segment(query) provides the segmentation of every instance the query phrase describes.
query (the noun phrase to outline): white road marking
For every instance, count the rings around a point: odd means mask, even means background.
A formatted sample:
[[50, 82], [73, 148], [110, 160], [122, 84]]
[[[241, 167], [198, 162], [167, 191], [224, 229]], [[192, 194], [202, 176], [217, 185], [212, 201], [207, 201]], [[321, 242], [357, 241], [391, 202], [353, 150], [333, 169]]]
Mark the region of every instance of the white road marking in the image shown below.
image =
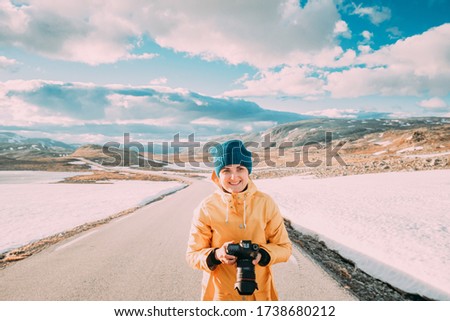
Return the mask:
[[75, 239], [55, 249], [55, 251], [58, 251], [67, 247], [89, 236], [97, 232], [97, 230], [94, 230]]

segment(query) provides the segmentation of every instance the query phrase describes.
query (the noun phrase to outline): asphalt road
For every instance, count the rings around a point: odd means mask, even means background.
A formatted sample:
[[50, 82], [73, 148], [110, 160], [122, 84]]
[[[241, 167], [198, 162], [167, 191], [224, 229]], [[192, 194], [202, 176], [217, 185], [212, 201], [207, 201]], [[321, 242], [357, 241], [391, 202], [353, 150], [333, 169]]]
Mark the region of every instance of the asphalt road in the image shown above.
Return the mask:
[[[201, 272], [191, 269], [185, 261], [185, 253], [192, 213], [201, 200], [213, 191], [215, 187], [212, 183], [204, 180], [196, 180], [189, 187], [140, 209], [132, 214], [122, 217], [56, 244], [37, 254], [0, 270], [0, 300], [125, 300], [129, 301], [190, 300], [199, 300], [200, 294]], [[318, 266], [301, 254], [298, 250], [294, 250], [293, 256], [288, 262], [273, 266], [280, 300], [355, 300], [345, 291]]]

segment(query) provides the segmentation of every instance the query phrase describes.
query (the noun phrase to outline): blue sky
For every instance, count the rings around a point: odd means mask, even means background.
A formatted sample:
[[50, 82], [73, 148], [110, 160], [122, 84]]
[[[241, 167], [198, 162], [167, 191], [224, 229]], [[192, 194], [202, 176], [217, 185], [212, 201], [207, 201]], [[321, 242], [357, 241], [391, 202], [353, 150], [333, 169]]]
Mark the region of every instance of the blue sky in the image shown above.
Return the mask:
[[102, 142], [121, 137], [125, 131], [141, 139], [164, 139], [178, 131], [185, 135], [194, 132], [201, 138], [238, 132], [262, 130], [277, 123], [300, 119], [298, 115], [340, 117], [379, 117], [450, 116], [450, 0], [372, 1], [328, 0], [254, 0], [238, 1], [166, 0], [94, 1], [82, 0], [71, 3], [49, 0], [0, 0], [0, 131], [12, 131], [28, 136], [47, 136], [73, 142]]

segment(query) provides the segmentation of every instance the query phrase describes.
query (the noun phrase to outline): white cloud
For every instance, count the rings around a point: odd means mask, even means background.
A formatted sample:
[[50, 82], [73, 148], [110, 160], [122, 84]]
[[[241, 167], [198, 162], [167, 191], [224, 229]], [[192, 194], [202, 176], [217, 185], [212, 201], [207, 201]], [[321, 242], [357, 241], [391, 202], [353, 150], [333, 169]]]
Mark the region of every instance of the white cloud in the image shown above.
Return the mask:
[[16, 66], [18, 63], [15, 59], [11, 59], [4, 56], [0, 56], [0, 69], [9, 69]]
[[[111, 94], [105, 97], [109, 100], [111, 107], [118, 110], [131, 109], [132, 109], [141, 105], [145, 103], [146, 101], [146, 97], [142, 97], [130, 95], [118, 94], [114, 93], [116, 94]], [[107, 115], [112, 117], [113, 112], [112, 110], [108, 109]], [[116, 118], [120, 120], [120, 117]]]
[[365, 41], [365, 42], [369, 42], [373, 36], [373, 33], [369, 31], [366, 30], [361, 33], [361, 34], [363, 37]]
[[[199, 55], [206, 59], [223, 59], [229, 63], [236, 64], [245, 62], [261, 68], [265, 68], [282, 64], [290, 64], [299, 63], [306, 53], [310, 54], [319, 51], [332, 44], [335, 24], [340, 18], [334, 3], [330, 0], [310, 0], [302, 9], [296, 0], [274, 1], [266, 1], [263, 6], [259, 0], [249, 0], [245, 2], [245, 11], [241, 2], [210, 0], [210, 5], [205, 6], [203, 1], [180, 2], [169, 10], [170, 14], [165, 22], [160, 22], [166, 27], [154, 37], [158, 44], [195, 55]], [[168, 12], [167, 8], [162, 12]]]
[[327, 78], [328, 82], [326, 89], [331, 92], [333, 98], [354, 98], [362, 96], [376, 95], [378, 94], [395, 96], [396, 95], [412, 95], [416, 94], [416, 90], [410, 86], [410, 79], [402, 73], [393, 71], [382, 67], [370, 69], [357, 67], [340, 72], [336, 72], [329, 74]]
[[338, 72], [334, 72], [328, 75], [326, 89], [336, 98], [365, 96], [370, 95], [382, 95], [393, 96], [429, 94], [439, 96], [446, 96], [449, 91], [448, 83], [450, 83], [450, 60], [448, 54], [450, 47], [448, 40], [450, 36], [450, 24], [446, 24], [429, 30], [423, 34], [400, 40], [393, 44], [372, 52], [365, 51], [362, 46], [362, 53], [355, 61], [362, 66]]
[[38, 106], [27, 102], [20, 98], [12, 95], [6, 95], [5, 91], [0, 91], [0, 108], [2, 115], [0, 119], [0, 126], [29, 127], [38, 124], [65, 126], [81, 124], [79, 121], [69, 117], [42, 109]]
[[339, 68], [351, 66], [357, 61], [357, 56], [355, 51], [351, 49], [343, 51], [341, 47], [333, 47], [335, 48], [325, 50], [315, 55], [307, 56], [302, 60], [308, 63], [304, 65], [285, 66], [280, 69], [270, 70], [261, 70], [252, 78], [247, 74], [235, 81], [235, 84], [245, 88], [232, 90], [223, 93], [224, 96], [241, 97], [285, 96], [296, 97], [302, 97], [306, 100], [318, 100], [325, 92], [326, 79], [328, 74], [327, 68]]
[[56, 2], [49, 0], [28, 0], [25, 5], [17, 6], [11, 1], [3, 1], [0, 6], [0, 37], [4, 42], [51, 58], [72, 61], [78, 61], [93, 65], [104, 63], [111, 63], [121, 60], [149, 58], [150, 53], [138, 55], [134, 55], [132, 51], [136, 45], [130, 45], [130, 39], [139, 37], [142, 31], [132, 18], [132, 5], [139, 7], [139, 1], [123, 3], [118, 2], [113, 4], [108, 1], [94, 1], [82, 0], [69, 3]]
[[449, 23], [433, 28], [427, 31], [422, 34], [413, 36], [399, 41], [392, 45], [386, 46], [375, 52], [371, 55], [363, 57], [363, 61], [372, 66], [385, 64], [396, 67], [397, 69], [413, 71], [415, 75], [432, 77], [441, 74], [450, 72], [450, 59], [448, 55], [450, 48], [450, 43], [448, 40], [450, 36], [450, 24]]
[[335, 35], [341, 35], [346, 38], [351, 38], [351, 32], [348, 27], [348, 25], [345, 21], [341, 20], [339, 21], [337, 21], [335, 25], [334, 32]]
[[397, 39], [401, 37], [402, 37], [402, 33], [398, 27], [394, 26], [394, 27], [387, 28], [386, 30], [390, 39]]
[[225, 96], [236, 96], [234, 97], [253, 96], [255, 97], [260, 96], [308, 96], [322, 94], [323, 90], [322, 88], [324, 83], [322, 79], [311, 76], [313, 70], [307, 67], [295, 66], [297, 67], [285, 66], [279, 71], [262, 71], [253, 79], [241, 81], [245, 89], [232, 90], [224, 93]]
[[14, 41], [13, 36], [14, 34], [24, 32], [26, 31], [26, 27], [29, 21], [29, 17], [24, 10], [15, 6], [9, 1], [2, 1], [0, 4], [0, 35], [2, 36], [3, 40]]
[[[301, 7], [298, 0], [265, 1], [263, 6], [260, 0], [232, 1], [209, 0], [207, 6], [203, 0], [164, 0], [95, 1], [83, 0], [67, 3], [51, 0], [28, 0], [26, 5], [16, 6], [10, 1], [0, 1], [0, 37], [2, 44], [20, 47], [49, 57], [92, 64], [109, 63], [130, 59], [151, 59], [157, 56], [152, 53], [135, 53], [136, 48], [142, 49], [145, 38], [150, 37], [161, 46], [208, 59], [221, 59], [231, 64], [247, 63], [262, 69], [256, 76], [244, 75], [234, 83], [240, 88], [224, 94], [239, 97], [252, 96], [294, 96], [312, 100], [329, 93], [334, 97], [356, 97], [368, 95], [419, 95], [446, 96], [450, 79], [449, 42], [450, 24], [446, 24], [419, 35], [401, 40], [375, 51], [370, 47], [373, 35], [368, 29], [362, 32], [362, 39], [357, 48], [344, 50], [338, 45], [336, 37], [348, 37], [352, 34], [346, 22], [342, 20], [336, 7], [337, 0], [315, 0], [303, 1]], [[366, 7], [353, 5], [351, 14], [367, 17], [376, 25], [390, 18], [390, 8], [380, 6]], [[162, 77], [151, 82], [155, 90], [171, 93], [175, 90], [164, 86], [168, 80]], [[0, 55], [0, 68], [14, 62]], [[393, 27], [387, 30], [392, 34], [401, 32]]]
[[[243, 97], [284, 96], [302, 97], [308, 99], [312, 97], [317, 98], [329, 92], [333, 98], [353, 98], [373, 95], [396, 96], [417, 96], [427, 94], [439, 96], [444, 96], [449, 93], [450, 73], [450, 59], [446, 53], [450, 52], [450, 44], [447, 40], [450, 36], [450, 24], [444, 24], [421, 34], [401, 40], [375, 51], [368, 45], [358, 45], [358, 53], [350, 49], [344, 52], [341, 47], [336, 47], [332, 50], [325, 50], [313, 56], [305, 57], [304, 61], [308, 61], [308, 65], [285, 66], [274, 70], [264, 70], [251, 77], [247, 75], [235, 82], [243, 88], [225, 92], [224, 95]], [[369, 31], [363, 33], [363, 37], [368, 40], [373, 36]]]
[[321, 117], [338, 118], [367, 119], [392, 117], [392, 113], [381, 112], [370, 110], [345, 108], [343, 109], [333, 108], [331, 109], [317, 110], [304, 113], [304, 114], [308, 115]]
[[[167, 118], [160, 118], [152, 119], [154, 118], [149, 118], [141, 119], [143, 118], [136, 119], [132, 119], [132, 118], [124, 120], [115, 120], [107, 122], [102, 122], [103, 124], [110, 125], [147, 125], [159, 127], [168, 127], [176, 125], [176, 124], [178, 120], [174, 118], [170, 117], [165, 117]], [[102, 123], [98, 123], [96, 124], [100, 124]]]
[[372, 48], [368, 45], [360, 45], [358, 46], [358, 50], [359, 50], [361, 54], [368, 54], [372, 52]]
[[150, 85], [162, 85], [167, 84], [168, 80], [166, 77], [162, 77], [154, 79], [149, 82]]
[[223, 126], [228, 125], [230, 124], [226, 124], [226, 122], [216, 119], [208, 117], [200, 117], [202, 118], [195, 119], [191, 121], [191, 124], [199, 125], [214, 126]]
[[307, 112], [303, 113], [307, 115], [316, 116], [334, 118], [357, 118], [357, 116], [359, 112], [359, 110], [355, 109], [327, 109], [323, 110], [319, 110]]
[[157, 137], [170, 137], [175, 133], [195, 133], [201, 136], [231, 134], [249, 126], [259, 130], [267, 128], [271, 124], [302, 119], [300, 115], [289, 114], [260, 108], [257, 104], [239, 99], [227, 99], [210, 97], [183, 90], [152, 86], [99, 85], [38, 80], [28, 81], [16, 80], [14, 81], [0, 82], [0, 109], [2, 113], [0, 120], [0, 128], [8, 130], [12, 127], [22, 127], [32, 131], [46, 131], [60, 134], [65, 133], [84, 135], [84, 134], [116, 136], [124, 132], [129, 132]]
[[447, 109], [449, 106], [444, 100], [438, 97], [434, 97], [427, 100], [423, 100], [418, 103], [418, 105], [424, 108], [431, 109]]
[[[24, 80], [14, 79], [16, 80], [11, 80], [4, 82], [0, 82], [0, 96], [5, 95], [10, 91], [32, 91], [37, 89], [41, 87], [43, 82], [42, 80]], [[50, 81], [46, 81], [46, 83], [53, 84], [61, 84], [61, 82]]]
[[362, 40], [358, 42], [358, 50], [363, 54], [367, 54], [373, 51], [370, 45], [374, 42], [371, 40], [373, 36], [373, 33], [367, 30], [364, 30], [361, 34], [361, 35], [363, 38]]
[[383, 22], [390, 19], [391, 17], [391, 12], [390, 8], [381, 6], [365, 7], [364, 8], [361, 4], [357, 6], [357, 5], [353, 3], [354, 9], [352, 13], [361, 17], [368, 16], [370, 20], [373, 24], [378, 25]]
[[[104, 63], [112, 63], [123, 59], [150, 58], [152, 53], [141, 56], [133, 55], [133, 49], [142, 45], [143, 36], [148, 35], [161, 46], [194, 55], [198, 55], [206, 59], [222, 59], [232, 64], [246, 63], [263, 68], [288, 63], [298, 63], [305, 53], [311, 54], [333, 46], [336, 23], [341, 20], [333, 0], [310, 0], [301, 8], [296, 0], [265, 1], [263, 6], [260, 0], [248, 0], [244, 3], [233, 1], [209, 0], [207, 6], [203, 0], [156, 0], [151, 2], [143, 0], [118, 1], [114, 2], [104, 0], [92, 1], [85, 0], [73, 1], [69, 4], [47, 0], [28, 0], [26, 5], [18, 7], [4, 0], [0, 8], [0, 37], [5, 42], [52, 58], [82, 62], [94, 65]], [[344, 21], [337, 25], [343, 27]]]
[[160, 55], [156, 54], [145, 53], [143, 54], [128, 54], [124, 57], [120, 59], [122, 60], [143, 60], [152, 59], [159, 56]]
[[249, 75], [248, 73], [244, 73], [244, 75], [235, 81], [234, 80], [234, 84], [241, 84], [248, 80], [249, 79]]

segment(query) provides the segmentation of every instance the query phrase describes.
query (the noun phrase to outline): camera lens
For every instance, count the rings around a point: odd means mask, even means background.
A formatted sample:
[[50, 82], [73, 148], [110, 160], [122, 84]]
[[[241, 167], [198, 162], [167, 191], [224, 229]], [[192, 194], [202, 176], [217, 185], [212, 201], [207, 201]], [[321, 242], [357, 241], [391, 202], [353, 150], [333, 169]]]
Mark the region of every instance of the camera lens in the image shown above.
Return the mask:
[[235, 289], [237, 290], [240, 295], [249, 295], [253, 294], [254, 290], [258, 289], [257, 284], [255, 280], [256, 277], [255, 272], [255, 268], [251, 260], [245, 259], [237, 261], [237, 276], [235, 285]]

